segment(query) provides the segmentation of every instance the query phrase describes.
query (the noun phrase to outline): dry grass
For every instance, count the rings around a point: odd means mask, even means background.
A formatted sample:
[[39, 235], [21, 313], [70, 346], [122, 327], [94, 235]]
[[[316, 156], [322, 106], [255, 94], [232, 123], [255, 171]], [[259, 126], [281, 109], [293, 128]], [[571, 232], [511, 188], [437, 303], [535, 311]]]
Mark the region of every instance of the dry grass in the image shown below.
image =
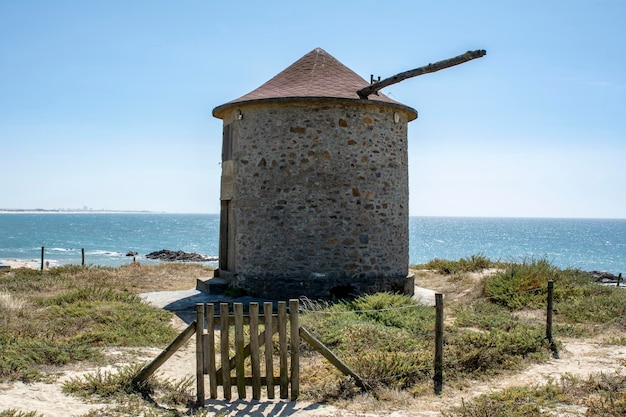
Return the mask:
[[483, 297], [484, 289], [484, 278], [496, 274], [499, 269], [491, 268], [476, 272], [460, 272], [448, 275], [444, 275], [434, 270], [416, 269], [410, 271], [415, 277], [415, 285], [445, 294], [446, 299], [446, 303], [469, 302]]
[[[145, 265], [138, 263], [133, 263], [122, 266], [118, 268], [97, 268], [101, 278], [114, 285], [123, 286], [136, 293], [158, 291], [166, 291], [183, 290], [194, 288], [196, 284], [196, 279], [201, 278], [205, 279], [213, 276], [213, 269], [205, 266], [194, 264], [174, 263], [155, 265]], [[94, 280], [94, 268], [85, 271], [84, 276]], [[82, 274], [78, 273], [75, 277], [80, 280]]]
[[199, 265], [183, 264], [143, 265], [136, 263], [116, 268], [98, 267], [65, 266], [44, 271], [21, 269], [0, 274], [0, 343], [3, 347], [3, 353], [0, 357], [0, 380], [20, 379], [26, 381], [36, 380], [42, 378], [41, 369], [47, 366], [56, 366], [78, 361], [99, 359], [98, 348], [109, 346], [163, 346], [171, 341], [176, 332], [171, 323], [171, 313], [146, 305], [137, 294], [144, 292], [191, 289], [195, 287], [196, 279], [211, 276], [213, 270]]
[[213, 276], [213, 269], [197, 264], [174, 263], [155, 265], [145, 265], [138, 263], [134, 263], [118, 267], [94, 267], [68, 266], [49, 270], [42, 274], [35, 270], [12, 271], [0, 275], [0, 288], [4, 287], [14, 294], [44, 294], [48, 297], [67, 290], [70, 287], [80, 288], [97, 285], [103, 285], [115, 288], [124, 288], [136, 294], [144, 292], [184, 290], [195, 288], [196, 280], [200, 278], [205, 279]]
[[0, 290], [0, 310], [12, 313], [18, 313], [22, 311], [25, 307], [27, 303], [24, 299], [15, 296], [9, 292], [5, 290]]

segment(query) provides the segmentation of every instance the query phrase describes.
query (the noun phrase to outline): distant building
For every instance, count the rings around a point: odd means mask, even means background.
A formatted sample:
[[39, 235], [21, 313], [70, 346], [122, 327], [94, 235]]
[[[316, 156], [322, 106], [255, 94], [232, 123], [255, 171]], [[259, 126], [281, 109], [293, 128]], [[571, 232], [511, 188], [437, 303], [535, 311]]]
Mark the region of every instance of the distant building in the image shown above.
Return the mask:
[[243, 288], [254, 295], [282, 299], [304, 295], [310, 298], [326, 298], [381, 291], [413, 292], [413, 281], [409, 276], [407, 124], [418, 117], [416, 111], [381, 94], [360, 99], [356, 91], [370, 84], [319, 47], [307, 54], [254, 91], [214, 109], [213, 116], [224, 120], [222, 158], [220, 248], [218, 276], [227, 278], [230, 286]]

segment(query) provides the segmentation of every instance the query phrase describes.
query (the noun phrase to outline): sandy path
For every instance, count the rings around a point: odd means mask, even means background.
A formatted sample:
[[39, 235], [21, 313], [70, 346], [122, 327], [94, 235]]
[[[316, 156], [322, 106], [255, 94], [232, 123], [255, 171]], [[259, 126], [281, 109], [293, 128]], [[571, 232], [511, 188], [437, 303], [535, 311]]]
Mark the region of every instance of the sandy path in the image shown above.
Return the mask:
[[[402, 405], [401, 409], [384, 409], [384, 404], [379, 403], [375, 405], [368, 401], [355, 401], [342, 408], [326, 405], [301, 402], [273, 401], [237, 401], [229, 402], [209, 400], [206, 408], [211, 411], [208, 415], [216, 415], [223, 412], [232, 417], [255, 416], [373, 416], [386, 415], [390, 417], [421, 416], [440, 416], [441, 411], [461, 404], [462, 399], [467, 400], [484, 393], [490, 393], [508, 387], [542, 383], [551, 378], [556, 379], [567, 373], [584, 377], [594, 373], [626, 372], [626, 348], [606, 345], [592, 341], [571, 340], [565, 343], [566, 348], [561, 352], [560, 359], [553, 359], [545, 363], [535, 365], [520, 373], [488, 381], [470, 381], [463, 390], [444, 387], [444, 392], [441, 397], [430, 395], [408, 400]], [[0, 410], [14, 408], [25, 411], [37, 411], [47, 417], [62, 417], [85, 414], [91, 409], [105, 406], [101, 404], [86, 404], [79, 399], [64, 395], [61, 391], [62, 382], [73, 376], [93, 370], [63, 370], [53, 383], [42, 383], [26, 384], [19, 382], [0, 386]], [[194, 338], [180, 352], [177, 352], [158, 372], [165, 377], [178, 379], [195, 373]], [[144, 358], [156, 356], [160, 351], [156, 349], [144, 349], [141, 353]]]
[[65, 395], [61, 390], [62, 383], [73, 376], [79, 375], [79, 372], [67, 372], [66, 374], [57, 379], [52, 383], [37, 382], [28, 384], [21, 382], [0, 385], [0, 411], [10, 409], [14, 409], [26, 412], [32, 411], [36, 411], [47, 417], [66, 417], [85, 414], [95, 408], [99, 408], [104, 406], [104, 404], [87, 404], [77, 398]]
[[560, 359], [552, 359], [545, 363], [533, 365], [520, 373], [511, 375], [488, 381], [471, 381], [465, 389], [446, 389], [445, 385], [442, 397], [431, 395], [415, 399], [415, 410], [402, 415], [409, 416], [440, 416], [440, 411], [462, 404], [462, 400], [466, 401], [479, 395], [492, 393], [509, 387], [534, 385], [545, 383], [550, 379], [557, 380], [563, 375], [569, 374], [585, 378], [592, 374], [603, 373], [626, 372], [626, 347], [622, 346], [606, 345], [592, 341], [572, 340], [564, 343], [565, 347], [560, 353]]
[[[508, 387], [530, 385], [546, 382], [550, 378], [556, 379], [567, 373], [583, 377], [596, 373], [626, 372], [626, 347], [602, 344], [599, 340], [563, 340], [564, 349], [560, 353], [560, 358], [532, 366], [520, 373], [488, 381], [468, 381], [462, 390], [444, 386], [443, 396], [427, 395], [415, 399], [407, 395], [395, 402], [395, 409], [390, 409], [391, 405], [360, 397], [341, 408], [328, 405], [274, 400], [229, 402], [208, 400], [206, 406], [210, 416], [220, 415], [237, 416], [297, 416], [301, 417], [326, 416], [384, 416], [391, 417], [424, 416], [440, 416], [441, 411], [460, 405], [462, 400], [468, 400], [481, 394], [494, 392]], [[80, 416], [95, 408], [102, 408], [105, 404], [87, 404], [77, 398], [67, 396], [61, 392], [62, 383], [68, 379], [85, 373], [94, 371], [99, 368], [75, 364], [71, 367], [56, 370], [53, 382], [26, 384], [19, 382], [0, 385], [0, 411], [13, 408], [27, 412], [36, 411], [46, 417], [57, 417]], [[174, 354], [158, 371], [160, 376], [177, 380], [189, 376], [195, 377], [195, 336], [183, 348]], [[160, 349], [145, 348], [141, 349], [109, 349], [105, 351], [110, 363], [120, 366], [130, 361], [135, 363], [150, 360], [160, 353]], [[181, 330], [187, 326], [181, 319], [174, 318], [175, 326]], [[161, 302], [168, 304], [172, 301], [167, 299]], [[236, 399], [236, 390], [232, 394]]]

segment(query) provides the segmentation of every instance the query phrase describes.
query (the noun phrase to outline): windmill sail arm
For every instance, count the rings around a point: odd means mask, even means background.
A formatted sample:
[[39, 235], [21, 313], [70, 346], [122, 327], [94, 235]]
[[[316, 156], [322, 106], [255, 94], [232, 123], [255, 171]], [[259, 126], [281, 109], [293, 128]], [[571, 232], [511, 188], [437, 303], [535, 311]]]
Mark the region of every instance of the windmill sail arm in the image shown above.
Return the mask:
[[474, 51], [469, 51], [461, 55], [448, 59], [429, 64], [418, 68], [400, 73], [380, 81], [374, 83], [357, 91], [360, 98], [367, 99], [370, 94], [375, 94], [383, 88], [400, 82], [406, 79], [429, 73], [435, 72], [444, 69], [464, 63], [474, 59], [482, 57], [487, 54], [485, 50], [476, 50]]

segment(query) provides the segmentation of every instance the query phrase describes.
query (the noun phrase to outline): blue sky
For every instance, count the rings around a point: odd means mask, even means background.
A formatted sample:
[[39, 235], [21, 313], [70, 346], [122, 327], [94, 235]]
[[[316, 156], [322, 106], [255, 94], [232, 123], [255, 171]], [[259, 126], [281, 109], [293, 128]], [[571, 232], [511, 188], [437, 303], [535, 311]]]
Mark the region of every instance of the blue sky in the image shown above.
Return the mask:
[[68, 1], [0, 0], [0, 208], [78, 208], [143, 210], [208, 213], [218, 211], [222, 120], [212, 118], [211, 109], [253, 90], [311, 50], [319, 46], [366, 79], [372, 74], [383, 78], [475, 49], [487, 49], [486, 57], [447, 70], [407, 80], [383, 90], [385, 94], [419, 111], [419, 118], [409, 125], [410, 214], [430, 216], [626, 217], [626, 55], [624, 51], [626, 2], [621, 0], [434, 1], [263, 1]]

